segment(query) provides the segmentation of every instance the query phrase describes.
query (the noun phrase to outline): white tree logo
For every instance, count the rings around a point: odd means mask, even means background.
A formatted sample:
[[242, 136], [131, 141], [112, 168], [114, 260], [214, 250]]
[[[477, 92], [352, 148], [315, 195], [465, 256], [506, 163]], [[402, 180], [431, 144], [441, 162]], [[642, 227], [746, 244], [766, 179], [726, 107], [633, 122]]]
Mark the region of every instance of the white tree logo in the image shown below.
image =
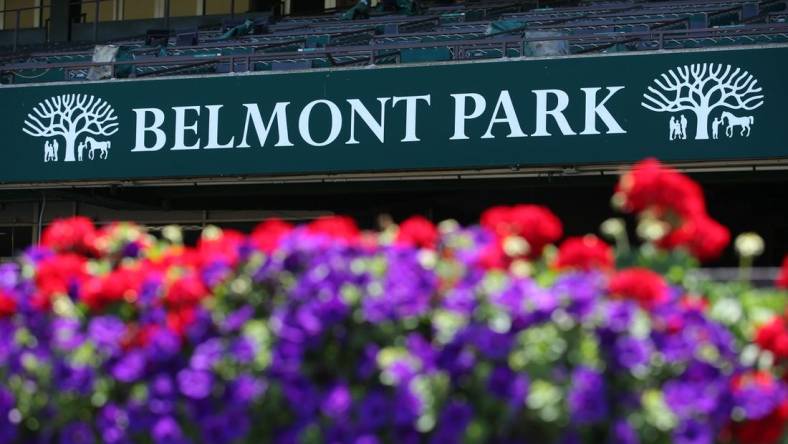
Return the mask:
[[[728, 138], [737, 135], [749, 138], [751, 126], [755, 123], [752, 115], [737, 116], [729, 111], [752, 111], [763, 105], [762, 89], [752, 74], [732, 66], [714, 63], [699, 63], [673, 68], [654, 80], [654, 86], [649, 86], [641, 105], [647, 109], [657, 112], [678, 113], [687, 111], [696, 115], [695, 140], [709, 140], [709, 120], [712, 116], [712, 139], [719, 138], [720, 125], [726, 124], [725, 134]], [[677, 118], [671, 115], [669, 140], [687, 139], [687, 118], [682, 114]], [[720, 108], [731, 110], [721, 112], [718, 117], [714, 111]], [[737, 125], [741, 130], [734, 133]]]
[[[57, 136], [63, 137], [65, 144], [64, 162], [83, 161], [83, 153], [86, 149], [89, 160], [95, 159], [97, 150], [99, 159], [107, 159], [111, 142], [95, 140], [92, 136], [100, 136], [107, 137], [116, 133], [118, 129], [117, 117], [113, 108], [105, 101], [92, 95], [80, 94], [65, 94], [47, 99], [39, 103], [27, 117], [24, 123], [23, 131], [27, 134], [35, 137], [52, 138], [52, 140], [46, 140], [44, 146], [44, 162], [57, 161], [59, 148]], [[77, 139], [84, 134], [84, 140], [77, 145]]]

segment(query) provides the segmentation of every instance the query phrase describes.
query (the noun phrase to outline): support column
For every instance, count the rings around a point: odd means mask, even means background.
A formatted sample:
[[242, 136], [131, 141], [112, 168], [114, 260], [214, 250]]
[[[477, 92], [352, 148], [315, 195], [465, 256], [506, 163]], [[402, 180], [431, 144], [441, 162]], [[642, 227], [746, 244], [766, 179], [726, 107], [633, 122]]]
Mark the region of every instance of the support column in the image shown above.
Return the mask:
[[50, 25], [49, 40], [53, 42], [66, 42], [70, 40], [70, 25], [69, 20], [72, 11], [69, 0], [52, 0], [50, 11]]
[[36, 28], [43, 26], [42, 18], [43, 14], [43, 9], [41, 8], [42, 4], [42, 0], [34, 0], [33, 5], [39, 9], [34, 10], [33, 23], [33, 27]]
[[154, 6], [154, 17], [157, 18], [163, 18], [165, 15], [165, 0], [156, 0]]
[[[283, 14], [284, 4], [284, 0], [249, 0], [249, 12], [267, 12], [271, 11], [274, 17], [277, 18]], [[332, 1], [336, 2], [336, 0], [327, 0]]]
[[125, 0], [113, 0], [113, 20], [115, 21], [124, 20]]

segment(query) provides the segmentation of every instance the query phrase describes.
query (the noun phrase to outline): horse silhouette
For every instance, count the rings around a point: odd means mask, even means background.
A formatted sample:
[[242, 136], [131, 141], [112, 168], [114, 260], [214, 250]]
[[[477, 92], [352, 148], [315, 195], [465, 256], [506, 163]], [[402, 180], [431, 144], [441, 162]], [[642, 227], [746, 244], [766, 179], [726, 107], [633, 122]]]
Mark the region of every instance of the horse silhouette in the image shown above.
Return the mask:
[[728, 138], [733, 137], [733, 131], [736, 126], [741, 126], [740, 136], [749, 137], [752, 125], [754, 124], [754, 116], [749, 116], [737, 117], [729, 112], [723, 111], [721, 117], [722, 120], [727, 120], [726, 134]]
[[94, 151], [99, 150], [99, 159], [108, 159], [108, 151], [110, 147], [110, 141], [106, 141], [100, 142], [96, 140], [89, 136], [85, 137], [85, 143], [88, 149], [88, 156], [90, 160], [94, 160]]

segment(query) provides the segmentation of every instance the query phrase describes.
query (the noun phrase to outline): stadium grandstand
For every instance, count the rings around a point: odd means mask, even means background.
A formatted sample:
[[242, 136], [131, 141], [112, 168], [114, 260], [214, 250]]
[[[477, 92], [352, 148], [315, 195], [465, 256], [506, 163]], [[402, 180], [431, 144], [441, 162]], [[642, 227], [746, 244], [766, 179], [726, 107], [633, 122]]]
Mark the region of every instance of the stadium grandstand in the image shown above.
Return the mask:
[[[776, 265], [788, 241], [788, 121], [782, 105], [788, 100], [788, 2], [784, 0], [573, 1], [521, 0], [453, 1], [401, 0], [0, 0], [0, 258], [36, 242], [42, 228], [55, 218], [80, 213], [99, 221], [130, 219], [155, 228], [178, 222], [196, 231], [208, 223], [247, 230], [265, 216], [304, 220], [327, 214], [349, 214], [372, 226], [383, 213], [396, 219], [418, 212], [435, 220], [450, 217], [472, 222], [486, 206], [519, 202], [548, 203], [565, 222], [568, 235], [593, 231], [609, 214], [603, 209], [622, 165], [653, 156], [692, 174], [707, 189], [710, 212], [734, 232], [757, 231], [767, 240], [762, 265]], [[719, 264], [732, 264], [733, 254]]]

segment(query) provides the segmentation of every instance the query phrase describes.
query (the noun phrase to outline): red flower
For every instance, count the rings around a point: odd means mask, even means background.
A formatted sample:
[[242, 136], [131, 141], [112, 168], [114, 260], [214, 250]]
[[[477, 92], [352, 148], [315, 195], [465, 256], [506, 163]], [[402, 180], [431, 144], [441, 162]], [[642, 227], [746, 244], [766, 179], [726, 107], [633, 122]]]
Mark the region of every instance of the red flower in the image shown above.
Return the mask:
[[754, 342], [759, 345], [762, 349], [771, 351], [778, 359], [784, 359], [788, 358], [788, 327], [784, 318], [776, 316], [767, 323], [759, 327], [756, 332]]
[[80, 284], [88, 277], [85, 268], [86, 260], [84, 257], [71, 253], [50, 256], [40, 261], [37, 266], [35, 280], [38, 293], [31, 302], [34, 307], [40, 309], [48, 309], [50, 305], [52, 297], [58, 294], [67, 294], [72, 287]]
[[487, 209], [481, 214], [480, 224], [494, 233], [500, 236], [505, 236], [511, 233], [511, 207], [501, 206], [496, 206]]
[[12, 316], [16, 313], [17, 309], [17, 303], [15, 299], [10, 295], [0, 290], [0, 318], [4, 318]]
[[179, 278], [170, 284], [165, 294], [164, 299], [166, 305], [171, 308], [189, 307], [193, 307], [209, 294], [208, 288], [204, 285], [202, 281], [197, 275], [192, 273]]
[[483, 248], [478, 259], [478, 262], [481, 267], [485, 269], [505, 269], [508, 264], [508, 259], [503, 250], [500, 239], [494, 239]]
[[57, 220], [47, 227], [42, 236], [42, 244], [58, 252], [74, 252], [91, 255], [96, 253], [95, 241], [96, 239], [96, 230], [90, 219], [80, 216]]
[[200, 265], [202, 258], [196, 250], [179, 245], [177, 246], [171, 246], [165, 250], [161, 257], [156, 257], [145, 261], [145, 268], [153, 269], [161, 271], [162, 273], [173, 267], [179, 267], [191, 269], [195, 269]]
[[437, 229], [433, 223], [427, 219], [421, 216], [413, 216], [401, 223], [395, 241], [396, 244], [429, 249], [435, 249], [439, 235]]
[[597, 268], [608, 269], [613, 268], [614, 262], [613, 252], [611, 247], [594, 235], [587, 235], [582, 237], [571, 237], [566, 239], [560, 246], [554, 266], [559, 269], [572, 268], [587, 270]]
[[167, 312], [166, 317], [166, 323], [168, 328], [173, 332], [181, 336], [185, 334], [189, 326], [193, 324], [196, 318], [196, 313], [194, 307], [181, 307]]
[[259, 224], [254, 230], [251, 235], [251, 239], [255, 247], [261, 251], [269, 254], [277, 249], [282, 238], [293, 230], [293, 226], [279, 219], [268, 219]]
[[483, 213], [481, 219], [481, 225], [495, 234], [500, 238], [511, 236], [518, 236], [524, 238], [529, 244], [528, 258], [535, 258], [540, 256], [545, 246], [558, 240], [562, 235], [562, 225], [560, 221], [548, 208], [537, 205], [517, 205], [512, 207], [492, 207]]
[[126, 350], [142, 348], [148, 345], [154, 337], [158, 334], [161, 328], [158, 324], [148, 324], [140, 326], [139, 324], [132, 322], [127, 324], [125, 333], [121, 341], [122, 347]]
[[699, 215], [688, 219], [678, 228], [672, 231], [658, 242], [661, 247], [670, 249], [682, 246], [686, 247], [694, 257], [702, 261], [706, 261], [716, 259], [730, 242], [730, 233], [727, 228], [705, 215]]
[[679, 302], [681, 307], [690, 311], [704, 312], [709, 308], [709, 303], [707, 299], [703, 297], [698, 295], [686, 294], [681, 298]]
[[654, 211], [660, 216], [667, 212], [672, 212], [681, 217], [690, 217], [705, 214], [705, 202], [701, 188], [693, 180], [671, 168], [662, 166], [658, 160], [652, 158], [637, 163], [630, 171], [623, 175], [616, 186], [616, 190], [624, 199], [623, 205], [626, 211], [638, 213], [648, 209]]
[[133, 303], [137, 300], [139, 288], [142, 280], [142, 274], [138, 269], [134, 269], [127, 267], [121, 267], [105, 275], [91, 277], [84, 281], [80, 289], [80, 300], [87, 305], [90, 309], [98, 311], [111, 304], [124, 301], [129, 303]]
[[775, 285], [779, 288], [788, 289], [788, 255], [786, 255], [783, 261], [781, 269], [776, 280]]
[[782, 438], [785, 427], [786, 420], [788, 420], [788, 400], [784, 400], [782, 404], [765, 417], [755, 420], [749, 420], [732, 424], [731, 431], [737, 442], [744, 444], [775, 444]]
[[244, 235], [238, 231], [223, 229], [214, 237], [208, 237], [204, 236], [199, 239], [197, 246], [196, 251], [200, 258], [200, 262], [204, 265], [211, 264], [217, 262], [222, 262], [230, 266], [234, 266], [238, 263], [240, 256], [240, 250], [246, 239]]
[[360, 231], [352, 218], [345, 216], [327, 216], [316, 219], [307, 225], [307, 230], [311, 233], [318, 234], [322, 234], [337, 240], [342, 240], [353, 243], [359, 239], [360, 235]]
[[608, 284], [608, 288], [611, 295], [635, 300], [643, 307], [649, 308], [664, 301], [668, 298], [668, 286], [660, 274], [645, 268], [639, 268], [635, 267], [620, 271], [613, 275]]

